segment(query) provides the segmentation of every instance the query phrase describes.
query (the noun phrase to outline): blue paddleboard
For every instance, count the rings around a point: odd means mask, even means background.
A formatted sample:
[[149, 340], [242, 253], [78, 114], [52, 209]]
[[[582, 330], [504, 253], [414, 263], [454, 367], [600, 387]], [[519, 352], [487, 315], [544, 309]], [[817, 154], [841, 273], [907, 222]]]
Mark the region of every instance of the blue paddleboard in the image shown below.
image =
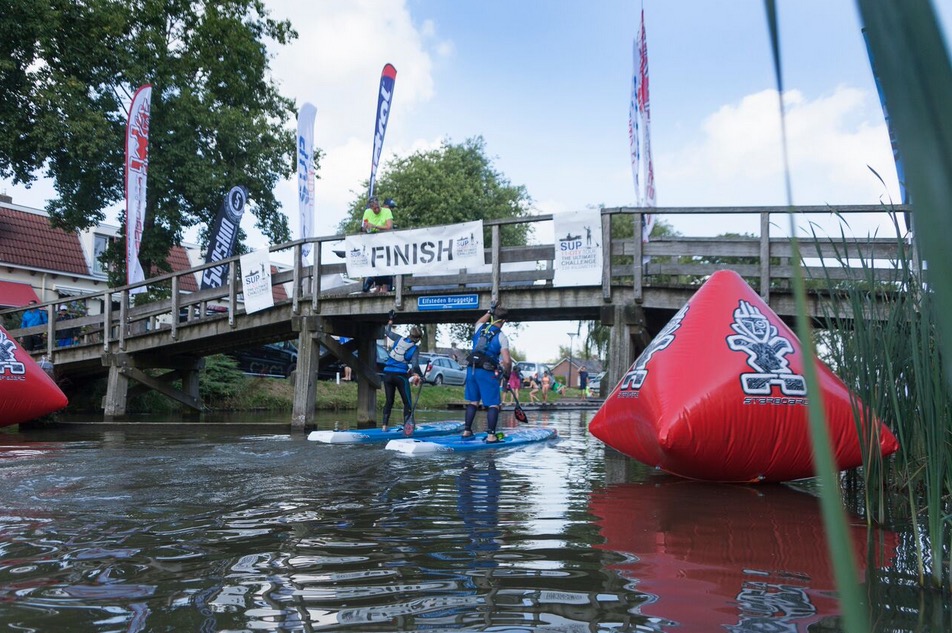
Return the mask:
[[[313, 431], [308, 435], [308, 440], [334, 444], [344, 444], [382, 442], [398, 438], [405, 438], [403, 424], [396, 426], [392, 426], [386, 431], [376, 428], [336, 431], [331, 430]], [[464, 427], [463, 421], [447, 421], [443, 422], [424, 423], [416, 425], [412, 437], [424, 437], [437, 436], [461, 432]]]
[[390, 440], [386, 446], [386, 450], [392, 450], [409, 455], [421, 455], [451, 452], [465, 452], [478, 450], [515, 447], [543, 441], [557, 437], [556, 428], [519, 428], [504, 430], [505, 435], [503, 439], [497, 442], [490, 443], [485, 441], [487, 433], [479, 433], [467, 438], [463, 438], [459, 435], [447, 435], [420, 440], [415, 437], [394, 439]]

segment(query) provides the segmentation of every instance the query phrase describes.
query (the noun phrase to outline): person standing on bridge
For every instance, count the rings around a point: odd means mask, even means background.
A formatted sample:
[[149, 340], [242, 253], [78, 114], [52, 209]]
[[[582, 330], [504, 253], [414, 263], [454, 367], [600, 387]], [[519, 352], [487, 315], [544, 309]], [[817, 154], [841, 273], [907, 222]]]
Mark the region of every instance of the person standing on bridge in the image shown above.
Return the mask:
[[490, 310], [476, 322], [476, 330], [473, 337], [473, 349], [468, 358], [464, 395], [466, 402], [465, 427], [462, 437], [473, 437], [473, 425], [480, 402], [487, 407], [487, 442], [493, 443], [500, 440], [496, 433], [501, 401], [500, 382], [495, 372], [502, 370], [504, 381], [508, 382], [511, 374], [512, 366], [508, 340], [502, 329], [507, 319], [507, 311], [503, 308], [496, 308], [494, 301]]
[[385, 330], [386, 336], [394, 342], [383, 370], [383, 381], [386, 399], [383, 414], [382, 430], [388, 430], [389, 421], [395, 398], [395, 392], [399, 390], [403, 405], [403, 421], [405, 425], [410, 420], [412, 409], [412, 400], [411, 383], [418, 384], [423, 374], [418, 363], [418, 345], [422, 338], [422, 334], [419, 328], [415, 326], [411, 327], [409, 335], [404, 337], [392, 331], [393, 313], [392, 310]]
[[[393, 227], [393, 218], [392, 209], [396, 207], [396, 203], [390, 198], [386, 199], [382, 209], [376, 197], [371, 197], [368, 202], [368, 206], [365, 210], [363, 217], [361, 230], [367, 233], [375, 233], [383, 231], [391, 231]], [[388, 292], [392, 286], [393, 280], [392, 276], [367, 277], [363, 283], [363, 292], [370, 292], [374, 284], [376, 284], [376, 292]]]

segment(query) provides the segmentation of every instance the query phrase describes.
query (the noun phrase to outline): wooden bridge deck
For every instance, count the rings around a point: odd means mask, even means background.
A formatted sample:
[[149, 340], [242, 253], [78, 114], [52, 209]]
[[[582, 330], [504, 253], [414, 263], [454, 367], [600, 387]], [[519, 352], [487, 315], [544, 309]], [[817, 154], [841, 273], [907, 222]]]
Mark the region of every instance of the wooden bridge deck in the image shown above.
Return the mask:
[[[728, 218], [741, 214], [758, 214], [761, 235], [737, 237], [665, 237], [647, 242], [617, 235], [640, 235], [645, 209], [602, 209], [603, 274], [600, 285], [570, 287], [553, 285], [555, 244], [508, 247], [501, 245], [500, 228], [508, 223], [551, 223], [552, 215], [483, 223], [493, 236], [485, 254], [486, 269], [445, 274], [396, 276], [394, 291], [383, 294], [361, 294], [358, 287], [322, 288], [322, 279], [346, 273], [345, 265], [325, 247], [344, 238], [338, 235], [296, 241], [270, 248], [274, 260], [289, 256], [294, 265], [272, 276], [272, 285], [281, 285], [288, 298], [263, 311], [247, 314], [240, 299], [239, 257], [223, 260], [231, 265], [226, 286], [192, 293], [179, 292], [180, 280], [222, 261], [144, 281], [153, 292], [163, 288], [167, 298], [132, 307], [129, 292], [138, 286], [125, 286], [69, 299], [84, 308], [87, 316], [33, 328], [8, 330], [13, 337], [44, 331], [49, 345], [44, 353], [53, 361], [59, 374], [75, 382], [103, 375], [119, 365], [128, 377], [142, 378], [144, 368], [167, 368], [192, 381], [203, 357], [264, 343], [297, 338], [301, 347], [308, 338], [318, 341], [356, 368], [369, 390], [378, 385], [375, 374], [338, 345], [332, 335], [365, 339], [362, 358], [373, 359], [372, 340], [380, 337], [390, 309], [400, 312], [405, 323], [473, 322], [496, 296], [509, 309], [511, 321], [597, 320], [625, 331], [614, 335], [608, 374], [619, 377], [649, 340], [692, 295], [707, 276], [720, 269], [730, 268], [741, 274], [781, 318], [792, 320], [796, 311], [790, 289], [795, 262], [790, 239], [770, 236], [771, 216], [786, 212], [787, 208], [651, 209], [656, 215], [717, 214]], [[861, 238], [843, 241], [799, 238], [806, 278], [844, 280], [859, 270], [885, 284], [894, 282], [900, 241], [895, 238]], [[480, 309], [423, 311], [417, 308], [420, 297], [476, 293]], [[814, 284], [808, 300], [811, 317], [820, 321], [830, 310], [826, 282]], [[816, 214], [887, 213], [881, 206], [796, 208], [801, 217]], [[82, 327], [79, 344], [65, 348], [54, 347], [58, 329]], [[301, 247], [313, 242], [314, 265], [301, 265]], [[20, 309], [1, 311], [0, 316], [18, 324]], [[189, 406], [200, 406], [195, 394], [177, 398]], [[372, 412], [373, 392], [366, 390], [363, 404]], [[53, 318], [54, 302], [43, 304]]]

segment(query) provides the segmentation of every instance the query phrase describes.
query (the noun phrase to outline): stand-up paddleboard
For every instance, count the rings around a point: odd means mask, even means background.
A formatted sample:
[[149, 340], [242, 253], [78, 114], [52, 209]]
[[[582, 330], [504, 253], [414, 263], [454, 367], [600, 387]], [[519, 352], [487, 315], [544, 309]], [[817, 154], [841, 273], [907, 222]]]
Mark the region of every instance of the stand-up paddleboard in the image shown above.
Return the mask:
[[[336, 431], [331, 430], [313, 431], [308, 435], [308, 440], [334, 444], [345, 444], [383, 442], [397, 438], [405, 438], [403, 425], [390, 427], [387, 431], [376, 428]], [[412, 437], [425, 437], [445, 435], [463, 431], [464, 425], [463, 421], [447, 421], [443, 422], [424, 423], [416, 425]]]
[[509, 448], [540, 442], [558, 437], [556, 428], [522, 428], [506, 430], [503, 438], [496, 442], [486, 442], [487, 433], [481, 433], [465, 438], [458, 435], [435, 437], [424, 440], [412, 438], [403, 438], [390, 440], [386, 446], [386, 450], [393, 450], [408, 455], [422, 455], [453, 452], [465, 452], [488, 449]]

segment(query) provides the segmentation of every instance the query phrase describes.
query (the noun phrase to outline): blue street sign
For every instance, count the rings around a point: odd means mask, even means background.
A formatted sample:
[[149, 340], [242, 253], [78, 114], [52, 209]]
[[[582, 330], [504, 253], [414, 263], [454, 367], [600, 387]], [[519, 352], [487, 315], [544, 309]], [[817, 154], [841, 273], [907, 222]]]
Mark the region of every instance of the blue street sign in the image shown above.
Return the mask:
[[478, 309], [478, 294], [467, 294], [465, 295], [454, 295], [428, 296], [418, 297], [417, 302], [419, 311], [452, 310], [459, 309]]

